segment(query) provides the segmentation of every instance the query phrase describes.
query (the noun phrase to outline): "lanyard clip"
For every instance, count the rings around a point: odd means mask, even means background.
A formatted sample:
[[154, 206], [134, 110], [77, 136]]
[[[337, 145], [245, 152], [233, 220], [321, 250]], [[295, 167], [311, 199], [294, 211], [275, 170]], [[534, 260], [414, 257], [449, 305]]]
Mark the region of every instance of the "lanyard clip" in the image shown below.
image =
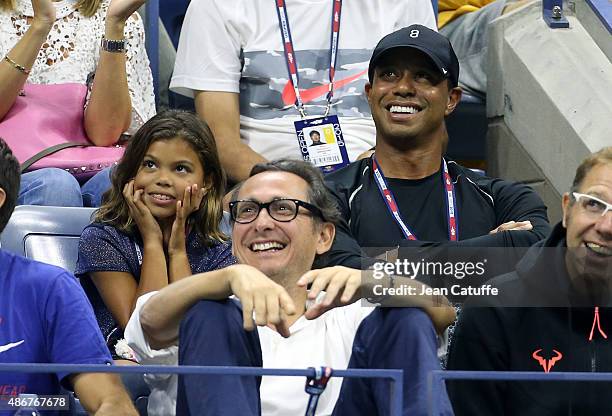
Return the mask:
[[331, 101], [328, 101], [327, 105], [326, 106], [325, 112], [323, 118], [328, 117], [331, 107]]
[[315, 377], [308, 376], [305, 385], [305, 391], [310, 396], [306, 410], [306, 416], [314, 416], [318, 403], [319, 396], [323, 393], [330, 378], [331, 378], [333, 371], [331, 367], [308, 367], [315, 371]]
[[296, 107], [302, 119], [306, 119], [307, 117], [307, 115], [304, 109], [304, 107], [305, 106], [296, 104]]

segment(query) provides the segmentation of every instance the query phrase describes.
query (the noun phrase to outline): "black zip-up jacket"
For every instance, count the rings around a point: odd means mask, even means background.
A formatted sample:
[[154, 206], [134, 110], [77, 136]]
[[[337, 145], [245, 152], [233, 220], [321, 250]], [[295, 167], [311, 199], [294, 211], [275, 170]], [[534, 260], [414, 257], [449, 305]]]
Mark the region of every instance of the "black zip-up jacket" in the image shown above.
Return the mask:
[[[585, 306], [588, 302], [571, 289], [564, 260], [566, 242], [564, 229], [559, 223], [547, 239], [535, 245], [517, 265], [516, 271], [496, 278], [491, 283], [500, 289], [500, 298], [490, 300], [490, 307], [464, 307], [455, 331], [447, 366], [449, 370], [563, 372], [612, 372], [612, 346], [606, 337], [612, 337], [612, 309], [608, 307], [593, 308]], [[612, 382], [448, 381], [447, 386], [455, 414], [459, 416], [498, 415], [544, 416], [549, 415], [612, 415]], [[536, 302], [557, 307], [500, 307], [500, 305], [536, 305]]]
[[[449, 173], [455, 186], [459, 242], [449, 242], [445, 192], [442, 182], [441, 171], [427, 178], [415, 180], [388, 179], [388, 185], [394, 194], [402, 217], [420, 241], [406, 240], [397, 224], [393, 219], [380, 194], [372, 172], [372, 159], [367, 157], [325, 177], [335, 196], [344, 219], [336, 228], [336, 238], [330, 251], [326, 254], [325, 265], [342, 265], [359, 269], [364, 265], [361, 247], [379, 247], [383, 248], [436, 246], [455, 247], [528, 247], [547, 236], [550, 231], [545, 205], [535, 191], [526, 185], [478, 175], [452, 161], [448, 161]], [[489, 235], [490, 231], [507, 222], [530, 220], [534, 228], [530, 231], [508, 231]]]

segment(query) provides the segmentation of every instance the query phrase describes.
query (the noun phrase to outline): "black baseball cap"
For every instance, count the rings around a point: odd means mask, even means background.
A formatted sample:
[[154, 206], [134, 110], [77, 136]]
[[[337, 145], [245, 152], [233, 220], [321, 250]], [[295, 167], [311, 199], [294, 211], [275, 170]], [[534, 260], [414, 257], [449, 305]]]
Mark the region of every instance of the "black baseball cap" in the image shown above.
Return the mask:
[[387, 35], [380, 40], [374, 50], [369, 64], [368, 75], [370, 83], [372, 82], [375, 68], [378, 63], [384, 54], [391, 50], [396, 48], [407, 47], [416, 49], [426, 54], [435, 64], [445, 78], [448, 78], [454, 88], [458, 85], [459, 72], [459, 62], [450, 42], [446, 37], [431, 29], [422, 25], [416, 24], [400, 29]]

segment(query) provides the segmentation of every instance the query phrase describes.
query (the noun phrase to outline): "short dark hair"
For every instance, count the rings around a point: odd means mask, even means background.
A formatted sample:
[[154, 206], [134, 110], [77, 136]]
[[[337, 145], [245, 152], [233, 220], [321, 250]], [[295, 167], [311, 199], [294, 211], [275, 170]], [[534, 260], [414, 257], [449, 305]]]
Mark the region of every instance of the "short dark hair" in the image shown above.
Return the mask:
[[320, 133], [316, 130], [311, 130], [309, 134], [310, 137], [312, 138], [313, 135], [316, 134], [320, 136]]
[[588, 173], [596, 166], [602, 164], [612, 164], [612, 146], [608, 146], [610, 147], [605, 147], [594, 153], [593, 153], [581, 162], [576, 171], [571, 190], [571, 192], [578, 192], [581, 185]]
[[20, 165], [16, 158], [13, 154], [7, 143], [0, 137], [0, 186], [4, 191], [6, 195], [4, 203], [0, 208], [0, 232], [2, 232], [7, 224], [16, 204], [20, 185]]
[[[320, 170], [310, 163], [301, 160], [289, 159], [277, 159], [279, 160], [256, 164], [251, 171], [249, 177], [265, 172], [286, 172], [294, 174], [305, 180], [309, 186], [308, 193], [308, 202], [314, 205], [320, 209], [322, 214], [322, 219], [315, 218], [320, 221], [329, 222], [335, 225], [339, 223], [341, 216], [338, 206], [330, 191], [325, 184], [324, 178]], [[232, 200], [236, 200], [242, 184], [233, 189]]]

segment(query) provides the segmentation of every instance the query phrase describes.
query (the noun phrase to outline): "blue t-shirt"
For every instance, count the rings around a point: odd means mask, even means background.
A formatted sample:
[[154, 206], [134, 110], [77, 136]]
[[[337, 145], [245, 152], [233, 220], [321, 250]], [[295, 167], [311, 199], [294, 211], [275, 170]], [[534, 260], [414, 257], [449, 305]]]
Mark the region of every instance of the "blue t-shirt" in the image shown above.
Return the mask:
[[[75, 275], [80, 278], [83, 287], [92, 305], [101, 330], [106, 339], [117, 325], [114, 319], [104, 303], [88, 273], [101, 271], [120, 272], [130, 273], [139, 283], [142, 260], [144, 249], [140, 236], [132, 237], [111, 226], [94, 223], [85, 228], [80, 238], [78, 258]], [[186, 245], [187, 255], [192, 273], [201, 273], [223, 268], [236, 262], [231, 251], [231, 242], [215, 242], [207, 247], [196, 232], [191, 232], [187, 238]]]
[[[0, 250], [0, 362], [7, 363], [28, 362], [33, 363], [88, 364], [111, 364], [111, 358], [97, 324], [91, 307], [76, 278], [64, 269], [31, 260]], [[47, 394], [60, 394], [60, 382], [69, 374], [0, 373], [0, 394], [9, 396], [24, 393]], [[0, 415], [13, 413], [0, 411]]]

